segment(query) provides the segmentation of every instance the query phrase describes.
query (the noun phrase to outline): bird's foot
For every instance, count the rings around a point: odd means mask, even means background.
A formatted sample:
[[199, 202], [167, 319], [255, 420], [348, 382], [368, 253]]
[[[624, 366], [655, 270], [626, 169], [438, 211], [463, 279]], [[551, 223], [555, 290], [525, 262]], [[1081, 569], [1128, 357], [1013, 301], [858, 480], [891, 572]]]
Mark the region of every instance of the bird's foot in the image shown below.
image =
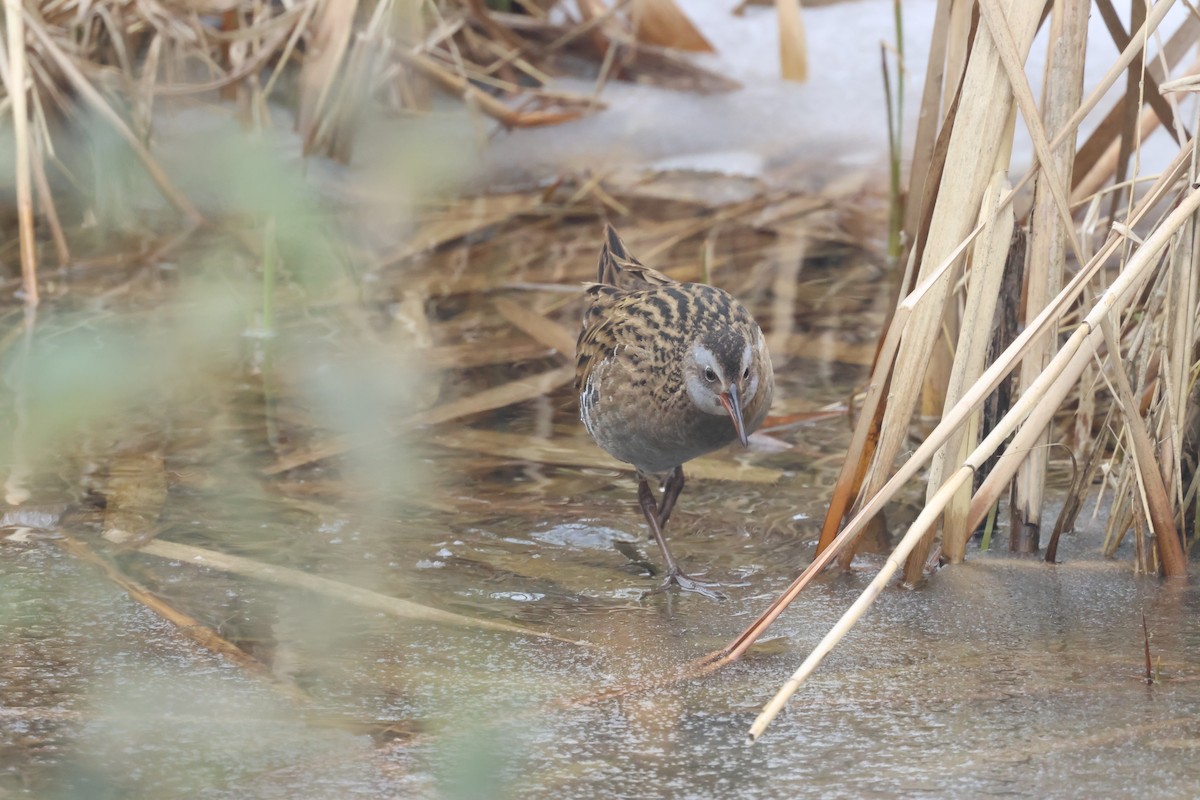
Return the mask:
[[692, 577], [675, 568], [669, 572], [663, 582], [658, 586], [641, 595], [643, 599], [651, 595], [667, 591], [673, 585], [678, 587], [680, 591], [699, 594], [707, 598], [720, 601], [728, 599], [726, 595], [713, 587], [719, 585], [714, 582], [705, 582]]

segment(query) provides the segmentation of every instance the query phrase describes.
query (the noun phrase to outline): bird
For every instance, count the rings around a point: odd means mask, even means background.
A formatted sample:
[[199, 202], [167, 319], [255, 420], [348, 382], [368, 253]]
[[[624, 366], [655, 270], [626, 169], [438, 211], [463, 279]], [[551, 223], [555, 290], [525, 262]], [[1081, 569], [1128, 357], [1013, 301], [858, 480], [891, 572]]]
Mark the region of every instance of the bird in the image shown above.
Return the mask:
[[665, 580], [648, 594], [675, 587], [719, 600], [725, 595], [683, 572], [662, 535], [685, 483], [684, 463], [737, 441], [747, 447], [749, 435], [761, 425], [772, 402], [774, 374], [764, 335], [749, 311], [727, 291], [702, 283], [682, 283], [646, 266], [633, 257], [610, 223], [605, 228], [596, 282], [585, 284], [585, 309], [576, 348], [575, 389], [579, 397], [580, 418], [590, 437], [613, 457], [636, 468], [638, 503], [667, 568]]

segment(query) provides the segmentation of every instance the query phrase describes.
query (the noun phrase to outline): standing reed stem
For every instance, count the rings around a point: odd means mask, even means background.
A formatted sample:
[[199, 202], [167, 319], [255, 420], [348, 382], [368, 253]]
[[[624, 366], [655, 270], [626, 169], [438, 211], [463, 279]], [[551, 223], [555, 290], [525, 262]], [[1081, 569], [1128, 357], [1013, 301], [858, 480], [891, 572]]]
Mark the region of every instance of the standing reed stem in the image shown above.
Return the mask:
[[29, 128], [26, 87], [26, 71], [25, 26], [20, 0], [5, 0], [10, 87], [15, 144], [15, 165], [20, 252], [24, 301], [27, 306], [32, 308], [38, 305], [36, 246], [33, 213]]

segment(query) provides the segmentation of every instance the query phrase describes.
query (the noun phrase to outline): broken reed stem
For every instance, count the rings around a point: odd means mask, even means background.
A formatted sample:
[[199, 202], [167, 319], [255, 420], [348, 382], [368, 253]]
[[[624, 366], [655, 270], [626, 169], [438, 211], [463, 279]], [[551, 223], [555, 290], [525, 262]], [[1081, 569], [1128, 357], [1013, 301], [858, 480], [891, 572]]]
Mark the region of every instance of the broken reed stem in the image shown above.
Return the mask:
[[130, 598], [177, 627], [181, 633], [206, 650], [226, 658], [243, 669], [266, 681], [292, 701], [304, 704], [312, 702], [307, 693], [293, 682], [279, 678], [269, 667], [197, 619], [171, 605], [122, 572], [110, 561], [99, 554], [85, 542], [65, 534], [55, 541], [59, 547], [81, 560], [97, 568], [113, 583], [125, 592]]
[[1132, 446], [1136, 476], [1142, 488], [1143, 508], [1157, 545], [1162, 574], [1167, 577], [1181, 577], [1187, 574], [1187, 562], [1175, 523], [1171, 504], [1151, 439], [1134, 396], [1125, 367], [1119, 355], [1119, 342], [1110, 319], [1106, 317], [1101, 324], [1112, 362], [1116, 396]]
[[904, 538], [889, 556], [881, 570], [833, 628], [828, 632], [791, 677], [764, 708], [752, 725], [748, 735], [748, 744], [756, 741], [806, 679], [867, 611], [922, 538], [925, 532], [936, 522], [941, 510], [958, 489], [959, 483], [952, 479], [942, 485], [919, 515]]
[[[396, 56], [407, 65], [442, 85], [446, 90], [459, 96], [507, 128], [547, 126], [573, 120], [582, 116], [583, 111], [524, 111], [514, 110], [493, 96], [478, 89], [464, 76], [450, 72], [435, 60], [421, 53], [401, 50], [396, 50]], [[595, 108], [603, 108], [602, 104], [598, 104]]]
[[1061, 231], [1078, 263], [1085, 262], [1075, 230], [1067, 195], [1070, 183], [1061, 180], [1059, 165], [1054, 156], [1025, 72], [1022, 58], [1012, 37], [1012, 32], [1000, 11], [990, 3], [980, 5], [982, 16], [987, 23], [1015, 100], [1025, 120], [1027, 130], [1033, 143], [1040, 173], [1038, 185], [1049, 191], [1062, 219]]
[[30, 153], [30, 137], [26, 85], [26, 55], [24, 18], [21, 0], [5, 0], [10, 87], [15, 143], [15, 162], [20, 252], [24, 301], [27, 306], [36, 307], [39, 302], [37, 282], [36, 242], [34, 236], [32, 189], [32, 173]]
[[319, 576], [242, 557], [182, 544], [155, 540], [139, 548], [137, 552], [165, 559], [221, 571], [293, 588], [301, 588], [332, 599], [381, 612], [399, 618], [459, 627], [498, 631], [547, 639], [583, 646], [588, 644], [512, 624], [469, 617], [382, 594], [366, 589]]

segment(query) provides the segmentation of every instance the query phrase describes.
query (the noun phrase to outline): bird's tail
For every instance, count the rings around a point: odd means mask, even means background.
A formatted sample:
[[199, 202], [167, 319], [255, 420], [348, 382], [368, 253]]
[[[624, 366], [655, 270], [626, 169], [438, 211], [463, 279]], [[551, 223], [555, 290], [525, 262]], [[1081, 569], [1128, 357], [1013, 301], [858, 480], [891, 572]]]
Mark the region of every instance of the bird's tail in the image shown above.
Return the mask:
[[616, 287], [623, 290], [632, 291], [675, 283], [672, 279], [644, 265], [630, 254], [627, 248], [611, 224], [606, 224], [604, 242], [600, 256], [597, 283]]

